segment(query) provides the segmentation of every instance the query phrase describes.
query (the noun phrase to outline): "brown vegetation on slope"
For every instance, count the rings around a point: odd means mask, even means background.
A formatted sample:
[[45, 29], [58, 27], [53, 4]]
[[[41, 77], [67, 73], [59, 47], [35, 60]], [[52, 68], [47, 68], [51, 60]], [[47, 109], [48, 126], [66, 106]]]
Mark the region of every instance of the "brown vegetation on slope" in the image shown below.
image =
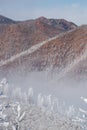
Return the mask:
[[[13, 62], [6, 65], [2, 67], [3, 69], [7, 70], [8, 67], [8, 70], [11, 70], [11, 68], [18, 68], [19, 71], [22, 70], [26, 72], [33, 70], [39, 70], [39, 71], [48, 69], [49, 68], [54, 69], [58, 69], [67, 67], [70, 64], [74, 62], [74, 60], [80, 58], [84, 53], [85, 48], [86, 50], [87, 42], [87, 26], [81, 26], [74, 30], [63, 34], [59, 36], [59, 37], [54, 40], [48, 42], [44, 45], [34, 52], [26, 56], [21, 57], [17, 59]], [[79, 64], [81, 63], [76, 62], [78, 63], [73, 66], [75, 68]], [[86, 65], [85, 68], [87, 68], [87, 64], [84, 65]], [[82, 63], [84, 62], [82, 61], [81, 61]], [[79, 70], [81, 68], [80, 66]], [[73, 69], [72, 67], [71, 69]], [[71, 71], [70, 69], [69, 71]]]
[[[1, 22], [3, 24], [0, 24], [0, 60], [4, 60], [9, 58], [14, 55], [28, 49], [29, 48], [33, 45], [34, 45], [47, 39], [54, 36], [66, 31], [73, 29], [77, 27], [74, 23], [69, 22], [65, 20], [45, 19], [47, 18], [41, 17], [35, 20], [30, 20], [22, 22], [14, 22], [10, 24], [10, 22], [9, 22], [9, 25], [8, 22], [8, 19], [5, 17], [3, 17], [5, 24]], [[1, 18], [0, 20], [3, 21], [1, 16]], [[13, 20], [9, 20], [9, 21], [12, 21]]]

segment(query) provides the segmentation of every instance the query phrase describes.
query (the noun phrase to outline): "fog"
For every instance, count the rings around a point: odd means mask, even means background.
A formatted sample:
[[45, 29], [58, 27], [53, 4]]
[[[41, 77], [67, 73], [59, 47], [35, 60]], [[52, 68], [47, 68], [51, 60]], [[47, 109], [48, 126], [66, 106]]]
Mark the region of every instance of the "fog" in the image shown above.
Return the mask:
[[46, 71], [40, 72], [30, 72], [26, 74], [19, 74], [15, 71], [16, 72], [13, 72], [7, 75], [5, 78], [7, 78], [8, 81], [10, 85], [10, 92], [15, 91], [16, 88], [21, 88], [23, 92], [27, 93], [28, 89], [31, 87], [32, 87], [34, 91], [34, 96], [36, 100], [37, 95], [40, 93], [44, 94], [42, 95], [47, 95], [51, 94], [53, 96], [51, 97], [56, 97], [61, 102], [65, 102], [66, 106], [68, 106], [72, 105], [76, 107], [77, 108], [81, 107], [82, 108], [86, 109], [87, 107], [85, 103], [80, 99], [81, 96], [86, 97], [87, 97], [87, 81], [85, 80], [75, 80], [68, 77], [69, 78], [64, 78], [64, 77], [60, 80], [56, 80], [57, 78], [57, 74], [56, 77], [50, 73], [44, 72]]

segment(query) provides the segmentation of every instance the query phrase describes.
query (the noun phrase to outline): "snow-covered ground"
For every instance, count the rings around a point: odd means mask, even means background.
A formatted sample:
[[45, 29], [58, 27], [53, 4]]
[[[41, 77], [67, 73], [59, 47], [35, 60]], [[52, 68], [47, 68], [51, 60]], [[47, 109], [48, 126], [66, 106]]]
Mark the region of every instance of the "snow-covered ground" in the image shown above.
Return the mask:
[[[62, 102], [59, 101], [58, 98], [54, 97], [50, 94], [49, 95], [45, 95], [41, 93], [38, 94], [36, 98], [34, 95], [35, 95], [34, 89], [30, 87], [27, 91], [27, 92], [22, 91], [21, 88], [17, 88], [12, 90], [11, 91], [12, 94], [8, 95], [10, 86], [10, 84], [5, 78], [1, 81], [0, 86], [0, 92], [1, 90], [0, 99], [0, 130], [86, 130], [87, 126], [87, 111], [83, 109], [83, 105], [82, 107], [77, 109], [73, 105], [68, 107], [66, 107], [66, 103]], [[87, 99], [83, 97], [82, 96], [80, 100], [81, 100], [85, 103], [87, 103]]]

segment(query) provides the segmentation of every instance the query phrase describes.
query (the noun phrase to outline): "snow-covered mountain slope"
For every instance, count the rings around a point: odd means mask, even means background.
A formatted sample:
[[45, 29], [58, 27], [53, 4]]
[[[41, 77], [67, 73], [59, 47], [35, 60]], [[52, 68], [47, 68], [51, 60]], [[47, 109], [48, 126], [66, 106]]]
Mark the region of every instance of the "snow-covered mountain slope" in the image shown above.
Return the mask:
[[[33, 130], [38, 130], [59, 130], [57, 129], [64, 130], [83, 130], [82, 128], [83, 124], [78, 123], [77, 124], [78, 120], [74, 121], [77, 115], [75, 111], [74, 110], [73, 106], [69, 107], [70, 108], [65, 111], [63, 110], [65, 110], [64, 106], [59, 106], [59, 105], [56, 98], [53, 100], [52, 101], [51, 95], [45, 96], [45, 97], [40, 94], [38, 96], [37, 103], [38, 104], [34, 103], [34, 97], [33, 90], [31, 89], [29, 89], [28, 95], [23, 93], [22, 92], [21, 94], [19, 90], [16, 94], [15, 90], [14, 90], [16, 101], [14, 101], [15, 99], [11, 100], [11, 95], [9, 96], [5, 96], [4, 90], [2, 91], [0, 87], [0, 91], [4, 92], [0, 95], [0, 129], [3, 130], [25, 130], [23, 129], [28, 130], [26, 129]], [[3, 79], [0, 84], [0, 86], [3, 86], [4, 88], [8, 86], [8, 91], [9, 89], [9, 85], [6, 79]], [[55, 111], [54, 107], [56, 107], [56, 110], [58, 111]], [[18, 98], [20, 98], [20, 100], [17, 99]], [[22, 94], [23, 94], [25, 95], [23, 96]], [[18, 92], [18, 96], [17, 94]]]
[[82, 128], [78, 125], [77, 125], [70, 120], [66, 118], [67, 119], [61, 119], [56, 116], [56, 115], [49, 112], [44, 111], [40, 108], [34, 105], [24, 104], [17, 103], [13, 102], [15, 103], [5, 103], [3, 107], [3, 105], [1, 105], [2, 109], [1, 108], [2, 113], [0, 118], [3, 120], [1, 121], [0, 122], [0, 129], [3, 130], [7, 129], [10, 130], [10, 129], [13, 130], [22, 130], [26, 129], [27, 130], [27, 129], [32, 130], [50, 130], [48, 129], [55, 130], [59, 129], [62, 130], [68, 130], [66, 129], [73, 130], [82, 130]]

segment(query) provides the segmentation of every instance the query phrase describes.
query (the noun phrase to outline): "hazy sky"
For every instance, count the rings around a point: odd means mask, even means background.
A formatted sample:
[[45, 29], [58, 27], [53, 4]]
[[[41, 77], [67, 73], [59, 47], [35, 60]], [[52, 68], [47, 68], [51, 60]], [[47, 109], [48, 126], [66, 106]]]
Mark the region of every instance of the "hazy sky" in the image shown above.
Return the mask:
[[75, 22], [75, 23], [80, 25], [81, 24], [87, 24], [87, 0], [0, 0], [0, 14], [1, 14], [8, 17], [13, 19], [16, 20], [23, 20], [35, 18], [42, 16], [44, 16], [48, 18], [63, 18], [70, 21]]

